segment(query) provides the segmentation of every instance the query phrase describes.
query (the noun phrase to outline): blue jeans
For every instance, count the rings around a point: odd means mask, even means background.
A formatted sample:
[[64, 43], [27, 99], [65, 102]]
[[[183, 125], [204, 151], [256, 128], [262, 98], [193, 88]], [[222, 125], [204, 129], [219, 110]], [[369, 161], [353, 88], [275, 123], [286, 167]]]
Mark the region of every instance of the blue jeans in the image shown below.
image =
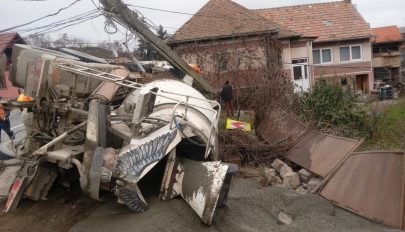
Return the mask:
[[7, 117], [5, 121], [4, 119], [4, 121], [0, 119], [0, 141], [1, 139], [1, 130], [3, 130], [9, 137], [11, 140], [11, 137], [15, 134], [11, 131], [10, 126], [10, 122], [8, 118]]

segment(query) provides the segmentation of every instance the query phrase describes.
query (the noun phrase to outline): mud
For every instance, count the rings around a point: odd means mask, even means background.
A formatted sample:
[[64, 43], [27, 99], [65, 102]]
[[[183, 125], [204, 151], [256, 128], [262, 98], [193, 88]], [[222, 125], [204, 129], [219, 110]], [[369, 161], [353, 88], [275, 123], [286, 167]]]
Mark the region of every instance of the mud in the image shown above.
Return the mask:
[[[37, 202], [25, 199], [21, 201], [16, 211], [8, 214], [2, 213], [0, 216], [0, 232], [23, 232], [30, 231], [53, 232], [63, 232], [67, 231], [78, 222], [87, 218], [94, 210], [102, 205], [101, 203], [89, 199], [81, 194], [80, 189], [73, 189], [69, 191], [59, 186], [51, 189], [48, 199]], [[4, 208], [4, 201], [1, 205], [1, 212]]]

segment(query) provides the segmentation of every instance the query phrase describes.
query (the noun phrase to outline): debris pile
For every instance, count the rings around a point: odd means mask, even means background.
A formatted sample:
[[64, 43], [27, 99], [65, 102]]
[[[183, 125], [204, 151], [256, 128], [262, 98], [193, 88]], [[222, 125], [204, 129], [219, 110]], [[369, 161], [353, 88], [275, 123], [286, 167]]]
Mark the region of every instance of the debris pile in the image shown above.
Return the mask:
[[316, 174], [312, 173], [305, 169], [301, 169], [296, 172], [286, 163], [279, 159], [275, 159], [271, 164], [270, 167], [263, 167], [261, 175], [262, 175], [260, 182], [264, 186], [268, 185], [277, 187], [281, 187], [294, 190], [301, 194], [314, 193], [318, 190], [322, 183], [323, 178], [317, 176]]
[[[405, 190], [405, 180], [404, 151], [379, 151], [355, 152], [364, 140], [355, 140], [322, 133], [317, 130], [310, 130], [289, 114], [274, 107], [267, 112], [267, 117], [258, 124], [257, 132], [262, 138], [275, 147], [279, 146], [287, 148], [280, 158], [273, 161], [270, 166], [263, 168], [261, 184], [292, 189], [301, 194], [312, 193], [319, 193], [334, 204], [360, 215], [383, 224], [403, 229], [404, 225], [403, 215], [405, 214], [404, 200]], [[285, 215], [280, 213], [279, 217], [285, 221]]]

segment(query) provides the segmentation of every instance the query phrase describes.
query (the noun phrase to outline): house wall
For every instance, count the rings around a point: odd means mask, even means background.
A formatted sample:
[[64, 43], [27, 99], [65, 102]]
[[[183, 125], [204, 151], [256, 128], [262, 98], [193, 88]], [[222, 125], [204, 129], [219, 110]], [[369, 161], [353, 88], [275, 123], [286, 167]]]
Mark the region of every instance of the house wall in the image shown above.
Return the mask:
[[[348, 77], [352, 79], [358, 78], [367, 79], [364, 84], [368, 87], [364, 87], [364, 91], [368, 92], [374, 89], [374, 78], [372, 60], [372, 48], [370, 40], [366, 39], [367, 40], [357, 40], [343, 41], [324, 43], [313, 43], [313, 49], [331, 48], [332, 52], [332, 62], [330, 63], [317, 64], [313, 66], [313, 71], [315, 79], [324, 78], [332, 78], [337, 77], [344, 78]], [[340, 61], [340, 55], [339, 48], [347, 45], [361, 45], [361, 50], [362, 56], [361, 60], [351, 61]], [[365, 74], [368, 78], [363, 78]]]
[[[292, 79], [292, 60], [297, 59], [307, 59], [309, 67], [313, 64], [312, 49], [312, 41], [310, 40], [297, 40], [295, 41], [284, 41], [282, 42], [283, 46], [283, 68], [288, 77]], [[314, 75], [313, 74], [313, 70], [310, 68], [308, 68], [308, 72], [311, 86], [315, 83]]]
[[[174, 48], [177, 53], [188, 63], [193, 64], [197, 64], [203, 72], [203, 76], [209, 81], [211, 85], [218, 89], [222, 86], [225, 81], [228, 80], [235, 86], [240, 88], [254, 86], [268, 78], [267, 75], [268, 63], [267, 65], [266, 44], [263, 38], [238, 39], [218, 42], [216, 41], [212, 41], [205, 43], [200, 43], [177, 45]], [[275, 47], [270, 47], [270, 56], [280, 56], [279, 52]], [[221, 69], [221, 58], [217, 57], [223, 55], [226, 60], [226, 69]]]
[[20, 93], [20, 90], [12, 85], [11, 81], [9, 81], [8, 75], [9, 75], [8, 71], [4, 71], [6, 72], [3, 72], [3, 80], [6, 86], [6, 88], [1, 88], [0, 91], [0, 95], [2, 99], [16, 99]]
[[[358, 62], [371, 61], [372, 57], [372, 49], [371, 42], [368, 40], [361, 40], [357, 41], [343, 41], [327, 43], [313, 43], [313, 49], [330, 48], [332, 49], [332, 64], [343, 64], [341, 63], [349, 64], [353, 64]], [[362, 47], [362, 60], [360, 61], [340, 61], [340, 57], [339, 48], [344, 46], [348, 46], [349, 45], [361, 45]], [[325, 65], [331, 65], [331, 64], [322, 64]]]
[[3, 52], [1, 55], [0, 53], [0, 81], [2, 82], [0, 86], [0, 97], [3, 99], [8, 99], [17, 98], [19, 94], [19, 89], [15, 87], [13, 87], [11, 81], [9, 81], [7, 67], [8, 62], [7, 57]]

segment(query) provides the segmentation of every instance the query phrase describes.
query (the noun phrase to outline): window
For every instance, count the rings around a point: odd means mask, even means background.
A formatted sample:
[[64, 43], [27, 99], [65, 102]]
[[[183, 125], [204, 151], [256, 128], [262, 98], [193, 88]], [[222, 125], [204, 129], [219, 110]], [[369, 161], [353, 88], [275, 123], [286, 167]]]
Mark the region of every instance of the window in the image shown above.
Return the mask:
[[339, 48], [340, 54], [340, 61], [350, 61], [350, 47], [341, 47]]
[[332, 61], [332, 50], [329, 48], [325, 49], [317, 49], [313, 50], [313, 59], [314, 64], [331, 63]]
[[215, 66], [218, 71], [227, 71], [228, 67], [228, 61], [227, 63], [228, 56], [226, 52], [217, 52], [219, 53], [214, 53], [214, 58]]
[[302, 66], [294, 66], [293, 69], [294, 80], [299, 80], [303, 78], [302, 71], [302, 69], [303, 71]]
[[350, 46], [340, 47], [339, 49], [340, 57], [340, 61], [346, 61], [361, 60], [362, 58], [362, 53], [360, 44], [355, 46]]
[[300, 80], [304, 78], [307, 79], [308, 74], [307, 69], [308, 60], [303, 58], [301, 59], [296, 59], [292, 60], [293, 68], [293, 76], [294, 80]]
[[355, 47], [351, 47], [352, 55], [352, 60], [357, 60], [361, 59], [361, 47], [359, 46], [353, 46]]

